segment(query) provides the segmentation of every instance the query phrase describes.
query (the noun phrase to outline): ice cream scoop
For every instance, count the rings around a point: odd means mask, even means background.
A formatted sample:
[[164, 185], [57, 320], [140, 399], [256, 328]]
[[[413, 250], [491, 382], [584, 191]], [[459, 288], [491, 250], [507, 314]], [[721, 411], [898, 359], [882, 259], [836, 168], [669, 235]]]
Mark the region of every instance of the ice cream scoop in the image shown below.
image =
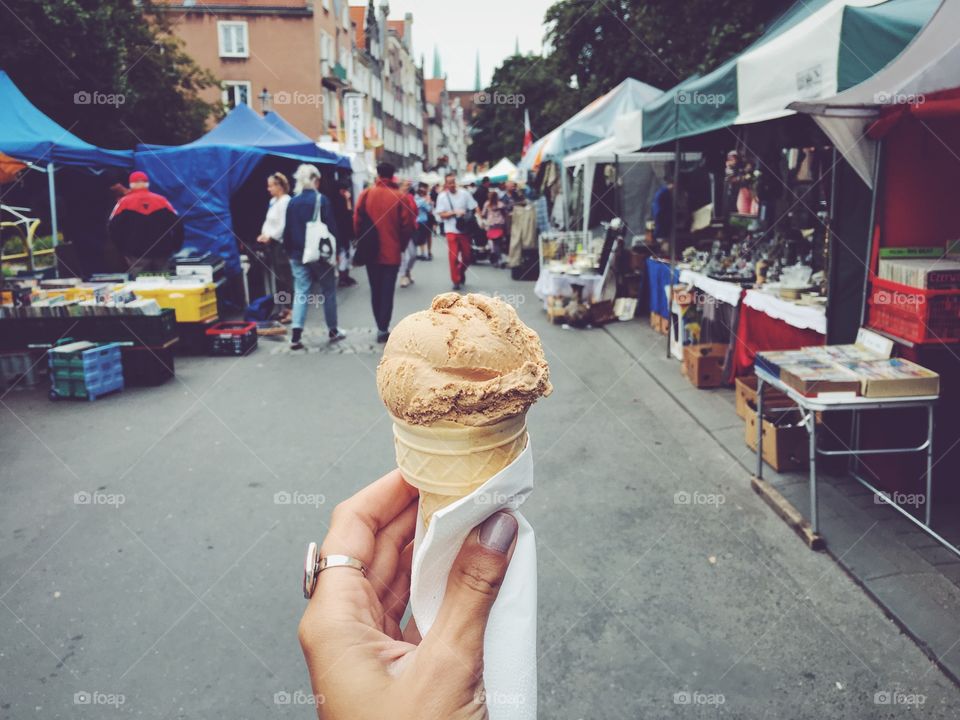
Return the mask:
[[426, 523], [437, 509], [468, 494], [512, 462], [526, 446], [525, 416], [533, 402], [552, 391], [548, 367], [538, 335], [521, 321], [513, 307], [498, 298], [475, 294], [446, 293], [435, 297], [429, 309], [407, 316], [392, 331], [377, 372], [378, 391], [394, 420], [394, 433], [398, 464], [406, 480], [420, 489], [422, 515]]

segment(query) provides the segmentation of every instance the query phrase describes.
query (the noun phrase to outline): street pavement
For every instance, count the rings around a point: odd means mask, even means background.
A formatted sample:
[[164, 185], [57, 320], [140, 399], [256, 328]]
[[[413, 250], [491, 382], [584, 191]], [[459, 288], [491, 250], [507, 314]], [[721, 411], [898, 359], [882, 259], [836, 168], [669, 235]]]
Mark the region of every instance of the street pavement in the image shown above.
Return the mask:
[[[306, 352], [290, 353], [283, 343], [265, 340], [246, 358], [177, 358], [177, 378], [159, 388], [138, 388], [88, 403], [48, 402], [45, 390], [13, 390], [1, 399], [0, 422], [0, 718], [309, 718], [315, 716], [295, 630], [304, 605], [299, 588], [304, 544], [322, 538], [333, 506], [394, 466], [391, 427], [374, 385], [380, 349], [375, 343], [365, 278], [359, 286], [340, 293], [341, 323], [350, 338], [337, 348], [327, 347], [320, 309], [312, 308]], [[610, 332], [549, 326], [528, 282], [511, 282], [508, 273], [480, 265], [469, 273], [467, 290], [500, 294], [542, 335], [556, 392], [536, 405], [528, 418], [538, 486], [522, 510], [536, 530], [539, 556], [539, 717], [551, 719], [718, 718], [955, 718], [960, 692], [826, 554], [812, 553], [752, 491], [745, 470], [650, 377]], [[416, 285], [397, 291], [397, 317], [427, 306], [435, 293], [449, 290], [445, 258], [415, 267]], [[640, 353], [663, 353], [663, 340], [636, 320]]]

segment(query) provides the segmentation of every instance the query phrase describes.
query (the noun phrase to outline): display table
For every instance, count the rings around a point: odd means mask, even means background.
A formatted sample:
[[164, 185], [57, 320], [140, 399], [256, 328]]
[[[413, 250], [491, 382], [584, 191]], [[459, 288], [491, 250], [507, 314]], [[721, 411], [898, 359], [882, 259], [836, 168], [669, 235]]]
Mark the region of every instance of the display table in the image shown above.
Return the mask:
[[602, 285], [603, 276], [596, 273], [576, 275], [569, 275], [565, 273], [559, 273], [543, 268], [540, 273], [535, 286], [534, 291], [537, 297], [546, 303], [548, 297], [553, 296], [570, 297], [574, 295], [574, 285], [583, 287], [582, 299], [588, 302], [596, 301]]
[[812, 306], [801, 306], [768, 293], [757, 290], [747, 290], [740, 305], [734, 353], [733, 372], [734, 377], [750, 374], [756, 353], [771, 350], [792, 350], [808, 346], [823, 345], [826, 340], [826, 316], [823, 308]]
[[[768, 385], [787, 395], [803, 412], [803, 423], [809, 435], [809, 490], [810, 496], [809, 541], [819, 537], [817, 471], [817, 456], [848, 456], [855, 462], [851, 474], [859, 483], [869, 489], [881, 501], [891, 506], [921, 528], [925, 532], [959, 556], [960, 551], [931, 529], [934, 408], [939, 396], [915, 396], [882, 398], [854, 397], [806, 397], [761, 368], [757, 368], [757, 412], [759, 420], [764, 417], [764, 387]], [[856, 463], [860, 456], [913, 452], [926, 454], [924, 518], [921, 520], [892, 500], [888, 494], [878, 489], [859, 475]], [[901, 448], [860, 449], [859, 426], [861, 412], [908, 408], [927, 408], [927, 440], [918, 446]], [[840, 450], [823, 450], [818, 447], [816, 413], [844, 411], [853, 413], [853, 447]], [[757, 461], [756, 478], [761, 482], [763, 473], [762, 422], [757, 421]], [[790, 408], [778, 408], [775, 412]]]
[[686, 269], [681, 269], [679, 276], [679, 283], [692, 285], [708, 295], [735, 307], [739, 305], [743, 291], [741, 285], [731, 282], [727, 282], [711, 278], [701, 273]]

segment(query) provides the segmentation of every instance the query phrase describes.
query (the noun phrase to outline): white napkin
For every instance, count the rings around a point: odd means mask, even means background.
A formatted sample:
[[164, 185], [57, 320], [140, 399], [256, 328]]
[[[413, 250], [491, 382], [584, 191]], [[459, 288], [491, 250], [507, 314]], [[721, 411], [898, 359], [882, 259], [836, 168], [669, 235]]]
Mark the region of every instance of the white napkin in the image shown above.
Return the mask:
[[437, 617], [444, 595], [448, 574], [466, 536], [477, 525], [498, 510], [508, 508], [513, 510], [519, 524], [517, 544], [502, 586], [489, 618], [484, 641], [484, 683], [490, 720], [534, 720], [537, 715], [537, 668], [536, 645], [537, 611], [537, 576], [536, 549], [533, 528], [517, 510], [533, 488], [533, 465], [529, 437], [527, 446], [513, 462], [469, 495], [436, 512], [424, 531], [422, 518], [418, 518], [411, 577], [411, 608], [419, 630], [425, 636]]

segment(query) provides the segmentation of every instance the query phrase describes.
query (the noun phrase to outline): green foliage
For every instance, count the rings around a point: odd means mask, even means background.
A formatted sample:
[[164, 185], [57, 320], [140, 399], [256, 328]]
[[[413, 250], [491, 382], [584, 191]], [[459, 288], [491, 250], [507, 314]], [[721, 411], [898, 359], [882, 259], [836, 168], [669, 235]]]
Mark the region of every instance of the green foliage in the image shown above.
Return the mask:
[[113, 148], [131, 148], [138, 142], [177, 144], [189, 141], [204, 133], [206, 119], [220, 107], [202, 100], [198, 93], [217, 84], [215, 77], [198, 66], [183, 50], [181, 41], [172, 36], [163, 15], [149, 16], [150, 3], [131, 0], [3, 0], [0, 4], [0, 65], [33, 103], [59, 123], [90, 143]]
[[[495, 73], [489, 92], [517, 92], [503, 88], [523, 88], [535, 133], [545, 134], [582, 107], [629, 77], [666, 90], [693, 74], [708, 72], [751, 43], [768, 23], [793, 4], [793, 0], [599, 0], [558, 0], [547, 11], [545, 18], [547, 53], [545, 57], [508, 58]], [[516, 158], [521, 147], [523, 110], [507, 106], [485, 105], [477, 119], [470, 159], [495, 161], [504, 154]]]

